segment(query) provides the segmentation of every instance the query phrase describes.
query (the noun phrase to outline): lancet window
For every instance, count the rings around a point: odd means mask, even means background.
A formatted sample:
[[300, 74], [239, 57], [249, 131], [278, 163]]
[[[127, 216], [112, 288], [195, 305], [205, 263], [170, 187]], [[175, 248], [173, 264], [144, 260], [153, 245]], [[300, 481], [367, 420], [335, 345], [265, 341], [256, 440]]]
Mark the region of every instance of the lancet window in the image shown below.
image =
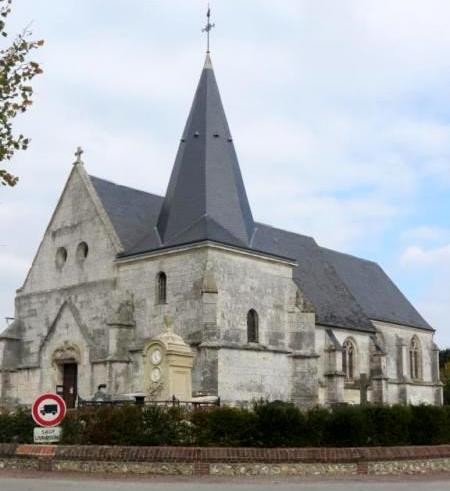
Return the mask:
[[163, 304], [167, 302], [167, 277], [165, 273], [161, 271], [158, 275], [157, 280], [157, 297], [158, 303]]
[[350, 339], [346, 339], [343, 344], [343, 350], [342, 354], [343, 360], [343, 371], [345, 375], [345, 381], [352, 381], [355, 375], [356, 355], [356, 350], [354, 342]]
[[247, 339], [249, 343], [255, 343], [259, 342], [259, 335], [258, 316], [257, 312], [252, 308], [247, 315]]

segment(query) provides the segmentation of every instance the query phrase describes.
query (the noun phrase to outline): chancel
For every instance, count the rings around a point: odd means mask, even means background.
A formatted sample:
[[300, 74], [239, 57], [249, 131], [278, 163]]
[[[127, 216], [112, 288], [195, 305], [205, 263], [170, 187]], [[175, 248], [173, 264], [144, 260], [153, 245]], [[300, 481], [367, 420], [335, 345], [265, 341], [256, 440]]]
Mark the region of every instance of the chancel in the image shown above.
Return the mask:
[[73, 167], [29, 271], [15, 298], [15, 319], [0, 336], [0, 403], [5, 404], [29, 404], [37, 394], [61, 386], [67, 404], [74, 406], [77, 397], [91, 399], [102, 385], [107, 387], [108, 397], [122, 398], [130, 394], [143, 394], [144, 398], [192, 397], [198, 394], [220, 397], [224, 403], [246, 405], [257, 399], [292, 401], [302, 407], [348, 403], [442, 403], [442, 388], [439, 380], [438, 349], [433, 341], [434, 331], [377, 263], [321, 247], [313, 238], [255, 221], [248, 199], [233, 141], [222, 104], [209, 51], [210, 15], [208, 10], [206, 58], [178, 150], [165, 197], [123, 186], [88, 174], [78, 149]]

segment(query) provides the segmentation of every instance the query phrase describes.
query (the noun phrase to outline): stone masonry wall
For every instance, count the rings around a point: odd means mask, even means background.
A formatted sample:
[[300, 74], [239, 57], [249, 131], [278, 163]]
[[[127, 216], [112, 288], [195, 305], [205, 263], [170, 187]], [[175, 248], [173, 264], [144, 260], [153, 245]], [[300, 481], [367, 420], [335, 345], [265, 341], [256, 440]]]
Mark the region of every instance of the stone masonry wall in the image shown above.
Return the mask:
[[283, 353], [250, 350], [220, 349], [219, 354], [218, 372], [219, 376], [218, 392], [223, 403], [233, 403], [238, 400], [241, 405], [249, 405], [252, 401], [262, 399], [277, 400], [290, 400], [290, 394], [289, 378], [290, 372], [290, 359]]
[[[312, 328], [313, 336], [296, 336], [295, 329], [300, 334], [309, 330], [312, 315], [298, 312], [296, 320], [292, 323], [292, 313], [296, 308], [296, 296], [297, 288], [292, 279], [292, 265], [282, 261], [214, 249], [210, 249], [208, 257], [208, 270], [213, 271], [218, 292], [217, 307], [217, 328], [219, 335], [217, 344], [220, 348], [218, 355], [218, 393], [224, 402], [231, 403], [237, 401], [244, 405], [261, 398], [272, 400], [290, 400], [292, 392], [292, 359], [288, 356], [292, 351], [292, 339], [303, 339], [303, 345], [294, 348], [314, 351], [314, 329]], [[249, 343], [247, 336], [247, 314], [252, 309], [258, 313], [258, 343]], [[311, 375], [310, 385], [315, 389], [316, 379], [315, 371], [305, 369], [303, 373]], [[296, 360], [298, 365], [303, 362]]]
[[[140, 347], [149, 339], [161, 333], [164, 328], [164, 317], [168, 315], [174, 322], [174, 331], [195, 347], [196, 353], [193, 372], [193, 391], [219, 395], [227, 402], [250, 401], [256, 397], [289, 399], [289, 360], [286, 355], [289, 351], [288, 313], [294, 304], [296, 287], [292, 281], [292, 266], [283, 262], [257, 257], [212, 246], [208, 247], [202, 246], [161, 254], [153, 254], [145, 258], [118, 263], [118, 289], [129, 291], [134, 298], [136, 325], [136, 347]], [[258, 312], [260, 343], [250, 346], [247, 342], [247, 313], [252, 308]], [[167, 275], [167, 303], [160, 305], [157, 300], [157, 278], [159, 271]], [[217, 293], [205, 293], [205, 278], [210, 275]], [[136, 356], [137, 370], [142, 372], [142, 364]], [[237, 368], [240, 376], [233, 372], [232, 366]], [[206, 306], [205, 295], [211, 297]]]
[[[409, 327], [374, 321], [375, 325], [379, 332], [377, 336], [386, 353], [387, 368], [386, 373], [388, 378], [387, 385], [387, 402], [391, 404], [406, 402], [414, 404], [427, 403], [439, 403], [437, 396], [440, 392], [440, 384], [433, 377], [432, 369], [433, 359], [433, 333]], [[360, 397], [359, 378], [361, 373], [370, 376], [371, 368], [370, 363], [370, 334], [338, 328], [333, 328], [333, 332], [340, 345], [348, 338], [352, 339], [356, 347], [355, 370], [355, 384], [345, 383], [344, 388], [343, 401], [352, 404], [360, 404]], [[421, 346], [422, 380], [413, 382], [409, 378], [409, 359], [406, 355], [404, 371], [408, 382], [405, 388], [398, 376], [399, 357], [398, 344], [400, 337], [408, 346], [412, 336], [417, 336]], [[323, 389], [320, 393], [320, 403], [326, 403], [326, 380], [323, 376], [327, 369], [327, 359], [324, 355], [324, 349], [327, 343], [326, 328], [318, 325], [316, 331], [316, 349], [321, 355], [319, 362], [319, 382]], [[369, 386], [366, 400], [371, 401], [373, 396], [373, 392]], [[401, 394], [402, 388], [407, 395]]]
[[[55, 390], [55, 384], [60, 382], [58, 368], [51, 359], [54, 351], [68, 344], [76, 345], [81, 351], [81, 373], [86, 375], [80, 379], [79, 387], [80, 393], [84, 398], [93, 392], [93, 384], [90, 375], [90, 363], [92, 359], [105, 357], [107, 353], [108, 330], [105, 321], [117, 307], [115, 291], [116, 269], [113, 262], [117, 248], [94, 203], [84, 180], [84, 169], [75, 166], [43, 239], [23, 286], [17, 293], [15, 318], [22, 322], [21, 358], [17, 360], [19, 371], [12, 374], [13, 379], [8, 396], [29, 404], [36, 394], [44, 390]], [[67, 259], [64, 264], [58, 265], [56, 260], [57, 250], [63, 246], [67, 252]], [[77, 248], [82, 241], [88, 244], [88, 257], [82, 257]]]
[[28, 445], [0, 444], [0, 469], [85, 472], [144, 474], [236, 476], [253, 476], [272, 475], [285, 476], [373, 474], [372, 475], [424, 474], [450, 471], [450, 446], [348, 448], [207, 448], [167, 447], [133, 447]]
[[[324, 352], [326, 337], [324, 328], [314, 325], [314, 313], [302, 312], [301, 294], [292, 280], [293, 263], [217, 246], [193, 246], [128, 260], [116, 259], [120, 244], [98, 201], [82, 166], [77, 165], [73, 170], [25, 281], [16, 298], [16, 317], [20, 322], [21, 344], [15, 370], [1, 376], [1, 396], [23, 403], [30, 403], [37, 393], [53, 389], [62, 382], [61, 357], [67, 356], [79, 364], [78, 390], [81, 397], [90, 398], [99, 383], [106, 383], [110, 392], [118, 394], [143, 391], [144, 368], [142, 350], [147, 341], [163, 332], [165, 316], [172, 318], [175, 332], [194, 348], [193, 391], [220, 395], [225, 402], [247, 402], [260, 398], [294, 400], [306, 405], [325, 402], [327, 360]], [[376, 322], [387, 351], [389, 386], [387, 402], [438, 402], [439, 388], [433, 363], [432, 333], [405, 327]], [[407, 344], [414, 333], [418, 335], [422, 351], [422, 381], [405, 381], [399, 374], [398, 348], [400, 338]], [[342, 329], [333, 329], [339, 344], [350, 336], [357, 346], [356, 361], [357, 373], [370, 374], [370, 339], [368, 334]], [[259, 335], [258, 343], [247, 343], [247, 314], [251, 308], [258, 313]], [[157, 297], [157, 277], [160, 272], [167, 274], [167, 302], [160, 304]], [[359, 386], [346, 384], [342, 402], [359, 403]], [[67, 252], [67, 260], [59, 266], [55, 257], [62, 246]], [[88, 244], [88, 254], [84, 258], [77, 249], [81, 242]], [[407, 361], [402, 370], [407, 377]], [[295, 380], [302, 375], [301, 385]]]
[[[405, 402], [413, 404], [428, 403], [441, 403], [437, 399], [441, 391], [440, 384], [436, 379], [438, 373], [437, 369], [433, 372], [433, 364], [438, 363], [434, 356], [433, 332], [379, 321], [374, 321], [374, 324], [381, 334], [388, 355], [387, 360], [388, 389], [389, 403]], [[414, 381], [410, 378], [409, 355], [409, 345], [414, 335], [419, 339], [421, 356], [421, 375], [420, 380]], [[400, 354], [399, 347], [400, 342], [404, 344], [403, 364], [399, 359]], [[406, 378], [407, 385], [400, 384]]]

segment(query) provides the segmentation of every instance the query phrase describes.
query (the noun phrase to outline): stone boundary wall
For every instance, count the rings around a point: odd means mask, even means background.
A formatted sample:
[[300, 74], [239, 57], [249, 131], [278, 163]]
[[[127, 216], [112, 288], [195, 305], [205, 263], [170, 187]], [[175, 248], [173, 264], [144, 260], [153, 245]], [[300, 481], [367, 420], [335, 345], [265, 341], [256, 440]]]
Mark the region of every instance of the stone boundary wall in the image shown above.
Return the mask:
[[50, 471], [108, 472], [140, 474], [240, 476], [251, 475], [355, 475], [360, 474], [383, 475], [441, 472], [450, 472], [450, 445], [405, 447], [318, 448], [238, 448], [196, 447], [142, 447], [9, 444], [0, 444], [0, 469], [28, 469]]

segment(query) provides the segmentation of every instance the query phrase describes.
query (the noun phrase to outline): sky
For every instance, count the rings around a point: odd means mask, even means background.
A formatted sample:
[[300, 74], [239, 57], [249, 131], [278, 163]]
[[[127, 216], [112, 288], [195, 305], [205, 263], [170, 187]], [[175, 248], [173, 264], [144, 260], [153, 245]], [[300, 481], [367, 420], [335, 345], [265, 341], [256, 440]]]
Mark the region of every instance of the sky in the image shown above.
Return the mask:
[[[314, 237], [320, 245], [377, 261], [436, 330], [436, 340], [441, 347], [450, 347], [450, 55], [450, 1], [440, 0], [211, 0], [212, 18], [211, 55], [254, 217], [259, 221]], [[68, 176], [77, 146], [83, 146], [85, 167], [90, 174], [163, 196], [204, 60], [205, 38], [200, 29], [205, 25], [206, 1], [196, 0], [14, 0], [8, 31], [17, 33], [30, 23], [35, 37], [45, 39], [45, 46], [33, 55], [45, 71], [34, 83], [34, 106], [16, 121], [16, 129], [33, 139], [27, 152], [16, 153], [11, 170], [21, 177], [16, 188], [0, 188], [0, 329], [5, 317], [14, 315], [14, 294], [23, 281]]]

